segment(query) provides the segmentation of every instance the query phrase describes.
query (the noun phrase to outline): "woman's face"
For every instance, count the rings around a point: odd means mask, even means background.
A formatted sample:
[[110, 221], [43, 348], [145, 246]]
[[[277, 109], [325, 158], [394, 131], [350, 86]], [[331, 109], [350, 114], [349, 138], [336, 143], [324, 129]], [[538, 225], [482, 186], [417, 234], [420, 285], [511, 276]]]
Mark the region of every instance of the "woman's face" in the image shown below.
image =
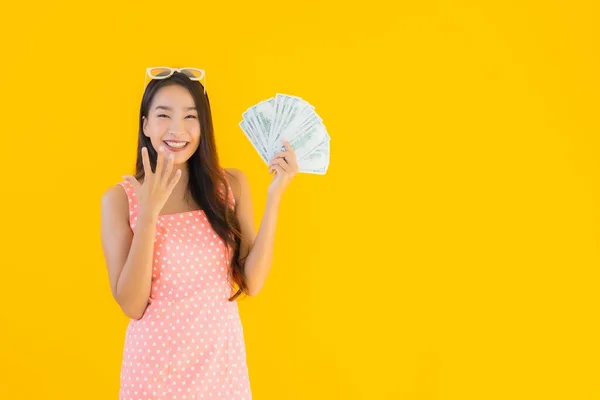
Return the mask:
[[151, 103], [147, 118], [144, 118], [143, 129], [145, 136], [150, 139], [153, 147], [158, 151], [163, 145], [167, 154], [173, 153], [175, 164], [184, 164], [193, 154], [199, 146], [200, 136], [200, 125], [198, 115], [193, 98], [187, 89], [179, 85], [169, 85], [158, 90]]

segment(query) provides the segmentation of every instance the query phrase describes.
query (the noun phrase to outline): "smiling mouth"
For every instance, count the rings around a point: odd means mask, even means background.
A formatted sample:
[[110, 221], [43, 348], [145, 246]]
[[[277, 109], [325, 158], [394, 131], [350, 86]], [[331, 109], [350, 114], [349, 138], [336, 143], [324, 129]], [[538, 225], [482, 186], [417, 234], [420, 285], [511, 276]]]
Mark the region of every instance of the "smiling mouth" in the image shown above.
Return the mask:
[[175, 150], [180, 150], [186, 147], [189, 143], [190, 142], [180, 141], [163, 141], [163, 143], [165, 143], [168, 148]]

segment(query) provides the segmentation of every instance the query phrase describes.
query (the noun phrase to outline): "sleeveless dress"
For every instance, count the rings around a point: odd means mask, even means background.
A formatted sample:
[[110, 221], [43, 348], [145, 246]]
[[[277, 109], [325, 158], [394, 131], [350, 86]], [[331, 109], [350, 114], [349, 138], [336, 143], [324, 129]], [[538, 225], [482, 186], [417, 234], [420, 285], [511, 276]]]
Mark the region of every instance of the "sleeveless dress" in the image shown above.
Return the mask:
[[[213, 229], [202, 210], [158, 216], [154, 245], [151, 293], [146, 311], [140, 320], [130, 320], [126, 330], [120, 377], [119, 400], [126, 400], [252, 400], [246, 359], [244, 335], [236, 301], [227, 301], [233, 292], [227, 280], [229, 261], [226, 257], [226, 245]], [[126, 191], [129, 201], [130, 225], [134, 232], [137, 219], [137, 202], [133, 186], [126, 180], [119, 183]], [[230, 201], [235, 204], [232, 193], [229, 187]]]

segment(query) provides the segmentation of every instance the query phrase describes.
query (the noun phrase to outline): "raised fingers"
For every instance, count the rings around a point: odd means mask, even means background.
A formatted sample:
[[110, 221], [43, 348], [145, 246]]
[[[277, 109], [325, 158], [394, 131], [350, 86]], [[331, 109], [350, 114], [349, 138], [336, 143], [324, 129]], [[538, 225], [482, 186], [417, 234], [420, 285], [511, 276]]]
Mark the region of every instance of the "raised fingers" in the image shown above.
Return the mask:
[[149, 159], [147, 147], [143, 147], [141, 151], [142, 160], [145, 174], [146, 177], [150, 177], [152, 175], [152, 171]]
[[170, 194], [179, 181], [181, 177], [182, 173], [181, 169], [177, 169], [169, 181], [167, 186], [167, 190], [168, 190]]
[[163, 186], [163, 187], [167, 187], [169, 183], [169, 181], [171, 177], [171, 172], [173, 168], [174, 162], [174, 155], [170, 152], [167, 157], [167, 159], [165, 167], [161, 177], [161, 182]]
[[164, 159], [165, 151], [163, 147], [164, 146], [160, 146], [157, 153], [157, 159], [155, 173], [157, 178], [160, 179], [164, 166]]

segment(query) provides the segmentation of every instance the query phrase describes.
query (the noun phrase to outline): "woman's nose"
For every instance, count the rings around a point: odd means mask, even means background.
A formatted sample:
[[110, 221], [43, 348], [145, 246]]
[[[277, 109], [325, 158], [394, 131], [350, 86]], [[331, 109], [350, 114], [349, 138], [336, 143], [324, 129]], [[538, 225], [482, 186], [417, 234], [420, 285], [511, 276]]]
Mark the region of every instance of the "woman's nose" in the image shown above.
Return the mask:
[[175, 133], [180, 133], [180, 134], [185, 132], [185, 128], [184, 121], [182, 120], [173, 120], [173, 121], [171, 125], [171, 130]]

